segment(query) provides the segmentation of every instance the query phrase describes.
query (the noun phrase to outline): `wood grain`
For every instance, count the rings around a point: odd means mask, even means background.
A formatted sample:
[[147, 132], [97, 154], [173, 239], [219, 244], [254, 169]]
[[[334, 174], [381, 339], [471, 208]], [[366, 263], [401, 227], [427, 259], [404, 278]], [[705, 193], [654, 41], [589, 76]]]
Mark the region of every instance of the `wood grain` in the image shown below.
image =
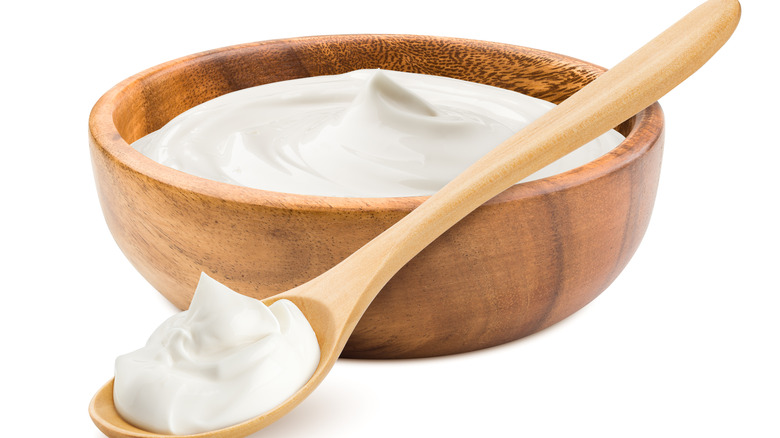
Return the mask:
[[[243, 188], [200, 179], [156, 164], [131, 149], [127, 144], [159, 127], [188, 108], [225, 93], [270, 82], [322, 74], [335, 74], [362, 68], [380, 68], [448, 76], [510, 89], [558, 103], [605, 71], [586, 62], [546, 52], [508, 45], [460, 39], [403, 35], [354, 35], [301, 38], [246, 44], [193, 55], [146, 70], [114, 87], [96, 103], [90, 118], [90, 148], [99, 197], [111, 233], [130, 261], [159, 291], [180, 308], [187, 308], [201, 270], [245, 295], [264, 298], [303, 283], [329, 269], [417, 207], [425, 198], [350, 199], [300, 196]], [[487, 202], [422, 251], [390, 280], [360, 321], [342, 354], [349, 357], [378, 358], [420, 357], [457, 353], [492, 346], [528, 335], [563, 319], [591, 301], [613, 281], [634, 253], [647, 227], [656, 192], [662, 153], [663, 114], [655, 103], [618, 127], [628, 138], [610, 154], [584, 167], [550, 178], [514, 186]]]
[[[337, 360], [364, 313], [391, 278], [424, 249], [470, 213], [487, 202], [493, 213], [484, 217], [500, 226], [490, 244], [504, 247], [508, 221], [497, 198], [517, 188], [515, 182], [563, 156], [649, 105], [683, 81], [709, 59], [729, 38], [739, 21], [740, 7], [738, 0], [709, 0], [616, 66], [491, 151], [411, 212], [332, 268], [305, 283], [263, 300], [266, 305], [280, 299], [289, 299], [302, 311], [316, 333], [321, 352], [319, 365], [305, 385], [275, 408], [238, 424], [188, 437], [234, 438], [248, 435], [270, 424], [294, 408], [320, 384]], [[591, 242], [577, 233], [566, 235], [559, 233], [582, 219], [571, 215], [572, 209], [583, 202], [589, 204], [611, 193], [581, 192], [594, 198], [559, 199], [560, 193], [608, 177], [631, 164], [616, 168], [608, 165], [630, 153], [624, 152], [582, 167], [597, 173], [583, 184], [557, 186], [553, 184], [585, 171], [581, 169], [541, 182], [555, 188], [541, 195], [551, 197], [543, 205], [551, 222], [540, 226], [551, 229], [555, 238], [542, 252], [552, 256], [552, 266], [536, 267], [537, 276], [552, 292], [543, 297], [526, 296], [526, 302], [541, 301], [549, 306], [533, 314], [538, 325], [549, 321], [561, 302], [576, 302], [576, 294], [562, 294], [570, 277], [582, 271], [583, 279], [594, 278], [583, 259], [575, 266], [569, 266], [570, 246], [590, 246]], [[112, 400], [111, 381], [98, 391], [89, 407], [90, 416], [101, 431], [114, 438], [146, 438], [163, 436], [142, 431], [126, 423], [117, 413]], [[480, 284], [482, 295], [463, 305], [483, 317], [481, 327], [470, 326], [469, 335], [482, 331], [494, 316], [485, 312], [484, 302], [495, 302], [490, 289]], [[457, 286], [448, 298], [460, 293], [463, 282], [484, 274], [472, 269], [460, 282], [458, 272], [438, 270], [433, 273], [440, 282]], [[284, 205], [279, 207], [282, 216], [313, 215], [340, 209], [331, 205], [298, 213], [296, 209]], [[619, 248], [618, 257], [638, 240], [623, 227], [623, 234], [608, 247]], [[429, 322], [422, 326], [411, 318], [412, 338], [425, 338], [425, 334], [440, 327]], [[210, 194], [180, 189], [182, 193], [198, 202]], [[465, 227], [462, 246], [474, 246], [472, 229]], [[535, 211], [523, 211], [520, 217], [524, 223], [536, 224]], [[431, 305], [429, 297], [416, 290], [411, 292], [422, 306]], [[628, 202], [623, 224], [632, 223], [633, 198]], [[203, 232], [187, 230], [201, 238], [202, 250], [217, 242], [203, 239]], [[451, 301], [430, 310], [442, 314], [456, 304]], [[446, 333], [462, 323], [450, 315]], [[629, 138], [645, 120], [634, 118]], [[218, 201], [217, 209], [235, 201], [224, 196]], [[506, 263], [494, 272], [513, 271], [514, 264]], [[411, 302], [406, 302], [403, 317], [416, 310]], [[538, 260], [519, 257], [522, 264], [533, 264]], [[448, 260], [435, 259], [433, 269]], [[640, 214], [646, 224], [649, 208]], [[522, 284], [526, 285], [537, 278], [524, 278]], [[620, 265], [612, 262], [613, 273]], [[458, 254], [468, 260], [468, 252]], [[495, 259], [490, 266], [497, 269]]]

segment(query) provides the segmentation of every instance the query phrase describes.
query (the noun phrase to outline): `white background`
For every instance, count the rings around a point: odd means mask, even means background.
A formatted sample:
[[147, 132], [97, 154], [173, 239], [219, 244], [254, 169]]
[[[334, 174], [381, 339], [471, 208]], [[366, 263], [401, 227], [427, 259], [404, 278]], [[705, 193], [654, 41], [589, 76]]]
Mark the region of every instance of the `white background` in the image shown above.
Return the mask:
[[[743, 19], [733, 38], [709, 64], [661, 101], [667, 118], [667, 140], [659, 193], [649, 229], [632, 262], [608, 290], [575, 316], [537, 335], [486, 351], [433, 359], [394, 361], [340, 360], [321, 387], [292, 413], [255, 437], [527, 436], [531, 437], [594, 436], [605, 437], [780, 436], [780, 301], [778, 284], [778, 161], [780, 157], [777, 78], [778, 3], [770, 0], [743, 0]], [[156, 325], [175, 311], [127, 262], [107, 231], [94, 189], [87, 146], [87, 117], [92, 104], [115, 83], [145, 68], [195, 52], [233, 44], [284, 37], [348, 33], [411, 33], [472, 38], [536, 47], [611, 66], [695, 7], [700, 0], [482, 1], [393, 1], [157, 2], [17, 2], [3, 6], [2, 33], [2, 234], [2, 299], [0, 303], [2, 436], [100, 437], [86, 413], [91, 395], [111, 377], [114, 357], [141, 346]]]

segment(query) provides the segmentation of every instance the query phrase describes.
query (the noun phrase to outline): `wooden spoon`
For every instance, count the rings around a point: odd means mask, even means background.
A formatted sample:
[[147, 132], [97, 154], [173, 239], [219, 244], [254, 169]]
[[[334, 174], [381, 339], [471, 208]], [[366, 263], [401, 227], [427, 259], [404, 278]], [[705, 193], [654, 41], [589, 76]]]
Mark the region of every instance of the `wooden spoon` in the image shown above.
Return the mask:
[[[268, 305], [282, 297], [294, 302], [307, 317], [317, 335], [322, 350], [319, 366], [307, 384], [275, 409], [239, 424], [219, 430], [188, 436], [222, 438], [246, 436], [266, 426], [287, 413], [313, 391], [331, 369], [361, 316], [387, 281], [414, 256], [444, 232], [477, 207], [522, 179], [621, 123], [654, 102], [688, 77], [708, 60], [732, 34], [740, 18], [740, 3], [736, 0], [709, 0], [629, 57], [493, 150], [400, 221], [333, 268], [316, 278], [291, 290], [263, 300]], [[162, 437], [167, 436], [144, 431], [124, 422], [113, 405], [113, 380], [102, 387], [91, 401], [89, 412], [98, 429], [110, 437]]]

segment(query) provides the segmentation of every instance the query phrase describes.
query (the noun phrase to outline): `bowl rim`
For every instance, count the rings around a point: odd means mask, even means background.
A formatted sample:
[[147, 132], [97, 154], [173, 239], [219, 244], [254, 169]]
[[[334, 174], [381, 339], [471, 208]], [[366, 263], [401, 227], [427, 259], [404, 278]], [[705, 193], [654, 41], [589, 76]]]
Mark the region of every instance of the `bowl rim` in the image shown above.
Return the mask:
[[[125, 95], [125, 90], [139, 82], [159, 74], [171, 67], [184, 63], [194, 63], [229, 52], [258, 48], [266, 45], [320, 43], [324, 41], [344, 41], [359, 38], [400, 38], [416, 40], [434, 40], [455, 43], [474, 43], [500, 50], [520, 51], [547, 58], [554, 62], [577, 65], [597, 75], [607, 71], [603, 67], [581, 60], [551, 52], [514, 45], [461, 38], [394, 34], [361, 34], [314, 36], [270, 40], [228, 46], [181, 57], [144, 70], [122, 81], [103, 94], [93, 107], [89, 117], [89, 141], [124, 167], [141, 176], [177, 189], [220, 200], [278, 209], [305, 211], [412, 211], [430, 196], [354, 198], [294, 194], [270, 191], [210, 180], [183, 172], [156, 162], [132, 148], [120, 134], [114, 122], [114, 112]], [[609, 174], [630, 164], [653, 147], [664, 134], [664, 117], [660, 105], [656, 102], [635, 115], [630, 131], [623, 141], [608, 153], [586, 164], [562, 173], [512, 186], [484, 204], [489, 205], [539, 196], [581, 185]]]

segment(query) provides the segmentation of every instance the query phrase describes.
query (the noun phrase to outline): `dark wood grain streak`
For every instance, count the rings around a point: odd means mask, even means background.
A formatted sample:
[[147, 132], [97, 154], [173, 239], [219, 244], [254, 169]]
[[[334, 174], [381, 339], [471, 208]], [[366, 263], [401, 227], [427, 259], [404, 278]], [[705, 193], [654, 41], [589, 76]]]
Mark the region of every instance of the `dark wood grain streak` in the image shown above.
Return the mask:
[[[164, 295], [180, 308], [187, 308], [201, 269], [241, 293], [261, 298], [289, 289], [325, 271], [412, 210], [425, 198], [350, 199], [301, 196], [238, 187], [197, 178], [156, 164], [132, 150], [127, 144], [156, 129], [186, 109], [220, 95], [251, 86], [306, 76], [341, 73], [360, 68], [381, 68], [447, 76], [506, 88], [558, 103], [598, 76], [604, 69], [575, 59], [537, 50], [503, 44], [448, 38], [401, 35], [351, 35], [301, 38], [245, 44], [189, 56], [149, 69], [120, 83], [101, 98], [90, 116], [90, 148], [99, 198], [112, 235], [133, 265]], [[663, 116], [657, 103], [617, 128], [628, 137], [620, 147], [601, 159], [567, 173], [510, 188], [472, 213], [407, 264], [385, 287], [359, 323], [343, 354], [350, 357], [389, 358], [433, 356], [474, 350], [517, 339], [560, 321], [592, 300], [614, 280], [634, 253], [647, 227], [656, 192], [662, 152]]]

